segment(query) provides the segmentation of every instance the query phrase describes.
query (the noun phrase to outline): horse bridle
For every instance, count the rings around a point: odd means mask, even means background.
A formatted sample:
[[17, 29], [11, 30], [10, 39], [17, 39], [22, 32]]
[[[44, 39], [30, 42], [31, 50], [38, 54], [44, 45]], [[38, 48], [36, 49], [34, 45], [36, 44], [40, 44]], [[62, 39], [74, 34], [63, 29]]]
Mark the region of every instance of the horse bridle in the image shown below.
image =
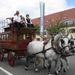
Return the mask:
[[[71, 48], [69, 49], [74, 49], [75, 48], [74, 46], [73, 48], [71, 43]], [[75, 39], [72, 39], [71, 41], [72, 43]]]

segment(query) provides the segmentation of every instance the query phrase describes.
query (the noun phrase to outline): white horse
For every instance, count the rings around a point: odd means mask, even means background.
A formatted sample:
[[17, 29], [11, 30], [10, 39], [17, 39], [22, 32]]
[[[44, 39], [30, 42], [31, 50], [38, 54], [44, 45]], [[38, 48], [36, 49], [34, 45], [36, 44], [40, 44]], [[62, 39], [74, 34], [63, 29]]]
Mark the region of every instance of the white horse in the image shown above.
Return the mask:
[[75, 40], [71, 35], [70, 38], [67, 36], [68, 37], [70, 41], [69, 40], [70, 46], [70, 50], [68, 54], [62, 56], [60, 57], [66, 61], [66, 66], [64, 68], [63, 65], [63, 63], [61, 59], [60, 61], [61, 63], [59, 67], [58, 68], [59, 72], [60, 72], [62, 68], [63, 68], [63, 72], [66, 72], [69, 68], [69, 61], [68, 57], [73, 55], [75, 52]]
[[73, 39], [75, 38], [71, 39], [71, 50], [73, 53], [74, 55], [75, 51], [75, 39]]
[[37, 58], [39, 58], [39, 57], [43, 59], [47, 59], [48, 61], [48, 75], [51, 75], [50, 71], [51, 67], [51, 63], [54, 61], [56, 61], [55, 64], [56, 62], [55, 67], [55, 72], [57, 75], [59, 71], [57, 69], [58, 64], [60, 60], [61, 55], [65, 53], [68, 53], [69, 51], [69, 45], [68, 40], [69, 42], [68, 38], [64, 38], [62, 39], [61, 40], [62, 36], [61, 34], [57, 34], [54, 38], [54, 41], [53, 42], [54, 42], [52, 46], [52, 38], [48, 41], [48, 43], [44, 46], [43, 42], [38, 41], [34, 41], [30, 42], [27, 48], [28, 54], [27, 58], [26, 56], [25, 70], [29, 69], [28, 68], [28, 61], [31, 57], [35, 57], [34, 68], [35, 71], [39, 70], [36, 68]]

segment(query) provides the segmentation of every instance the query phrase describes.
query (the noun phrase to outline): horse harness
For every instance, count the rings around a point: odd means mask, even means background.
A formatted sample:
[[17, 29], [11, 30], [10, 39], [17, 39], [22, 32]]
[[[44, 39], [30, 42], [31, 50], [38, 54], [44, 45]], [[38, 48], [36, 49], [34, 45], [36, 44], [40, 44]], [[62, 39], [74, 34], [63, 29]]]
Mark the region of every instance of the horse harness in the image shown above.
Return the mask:
[[46, 40], [43, 44], [45, 44], [43, 46], [43, 50], [37, 53], [30, 55], [33, 57], [40, 53], [43, 53], [44, 54], [44, 58], [47, 59], [45, 55], [46, 51], [47, 51], [51, 49], [53, 49], [55, 53], [59, 54], [59, 55], [63, 56], [62, 51], [65, 47], [69, 47], [67, 46], [63, 47], [61, 50], [57, 50], [57, 49], [53, 47], [54, 37], [53, 37], [51, 41], [51, 45], [53, 46], [47, 49], [45, 49], [45, 46], [49, 41]]
[[46, 51], [51, 50], [49, 49], [53, 49], [55, 53], [60, 54], [61, 56], [61, 52], [57, 50], [55, 50], [57, 49], [53, 47], [53, 44], [54, 38], [52, 38], [51, 43], [52, 47], [51, 47], [47, 49], [45, 49], [45, 46], [49, 41], [46, 40], [43, 44], [45, 44], [43, 46], [43, 50], [40, 52], [33, 54], [34, 56], [40, 53], [43, 53], [44, 54], [44, 58], [47, 59], [45, 55]]
[[58, 55], [64, 56], [63, 52], [62, 52], [66, 47], [70, 47], [69, 46], [65, 46], [59, 50], [57, 50], [57, 49], [53, 47], [54, 37], [53, 35], [51, 42], [52, 47], [51, 47], [47, 49], [45, 49], [45, 45], [49, 42], [47, 41], [48, 42], [44, 43], [43, 50], [40, 52], [44, 54], [45, 59], [47, 59], [45, 55], [46, 51], [51, 50], [49, 49], [53, 49], [55, 53], [60, 54]]
[[[30, 55], [29, 56], [33, 57], [40, 53], [43, 53], [45, 58], [46, 59], [47, 59], [45, 55], [46, 51], [51, 50], [49, 49], [54, 49], [53, 46], [47, 49], [45, 49], [45, 45], [50, 41], [46, 40], [45, 40], [43, 44], [43, 48], [42, 51], [39, 52], [34, 54]], [[54, 39], [54, 37], [51, 42], [52, 43], [53, 43]], [[51, 44], [51, 45], [52, 45], [53, 44]]]

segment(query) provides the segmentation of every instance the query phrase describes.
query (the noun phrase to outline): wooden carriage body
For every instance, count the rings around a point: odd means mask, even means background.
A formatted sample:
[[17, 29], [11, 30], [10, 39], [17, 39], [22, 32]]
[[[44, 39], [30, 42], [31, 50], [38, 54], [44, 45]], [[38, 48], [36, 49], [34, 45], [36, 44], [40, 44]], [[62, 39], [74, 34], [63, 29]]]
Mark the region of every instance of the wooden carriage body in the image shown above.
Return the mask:
[[11, 26], [4, 28], [4, 32], [1, 32], [0, 35], [0, 61], [2, 61], [5, 53], [8, 53], [7, 57], [9, 65], [12, 66], [14, 65], [14, 59], [17, 58], [26, 57], [27, 55], [27, 47], [30, 41], [31, 42], [35, 37], [35, 33], [33, 33], [37, 30], [34, 28], [21, 28], [19, 31], [15, 26], [14, 28], [14, 23], [9, 24], [11, 25]]

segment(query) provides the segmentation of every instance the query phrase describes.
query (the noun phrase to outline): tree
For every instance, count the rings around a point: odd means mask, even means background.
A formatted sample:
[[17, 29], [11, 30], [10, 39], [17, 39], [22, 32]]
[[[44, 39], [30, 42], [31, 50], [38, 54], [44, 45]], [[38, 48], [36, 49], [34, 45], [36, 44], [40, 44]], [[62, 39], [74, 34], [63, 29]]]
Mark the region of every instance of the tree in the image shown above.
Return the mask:
[[33, 26], [38, 30], [36, 30], [36, 34], [40, 34], [40, 27], [37, 23], [36, 25]]
[[50, 20], [50, 25], [52, 26], [48, 26], [48, 29], [50, 33], [59, 33], [60, 32], [65, 33], [65, 29], [63, 28], [67, 27], [67, 25], [63, 23], [61, 23], [62, 17], [62, 13], [60, 17], [60, 18], [57, 19], [56, 22]]

